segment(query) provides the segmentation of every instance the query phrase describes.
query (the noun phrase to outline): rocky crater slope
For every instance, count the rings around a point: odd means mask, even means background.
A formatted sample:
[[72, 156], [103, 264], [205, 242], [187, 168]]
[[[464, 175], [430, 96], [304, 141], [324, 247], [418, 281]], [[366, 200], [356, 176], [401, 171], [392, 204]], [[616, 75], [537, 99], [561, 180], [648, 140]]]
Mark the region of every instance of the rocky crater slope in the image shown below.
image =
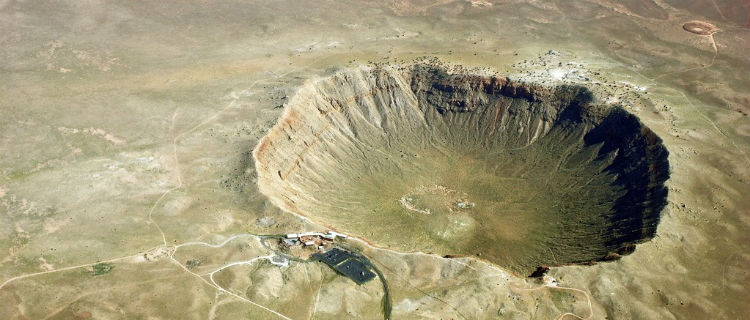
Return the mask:
[[319, 224], [398, 250], [432, 252], [445, 255], [475, 255], [521, 274], [528, 274], [538, 266], [586, 262], [619, 257], [634, 250], [634, 244], [653, 238], [668, 191], [664, 185], [669, 176], [668, 153], [657, 136], [632, 115], [619, 108], [597, 104], [587, 88], [572, 86], [547, 87], [516, 83], [509, 79], [460, 73], [455, 75], [438, 66], [420, 64], [410, 66], [364, 67], [342, 71], [327, 78], [310, 81], [292, 98], [278, 123], [254, 150], [261, 191], [282, 209], [306, 217]]

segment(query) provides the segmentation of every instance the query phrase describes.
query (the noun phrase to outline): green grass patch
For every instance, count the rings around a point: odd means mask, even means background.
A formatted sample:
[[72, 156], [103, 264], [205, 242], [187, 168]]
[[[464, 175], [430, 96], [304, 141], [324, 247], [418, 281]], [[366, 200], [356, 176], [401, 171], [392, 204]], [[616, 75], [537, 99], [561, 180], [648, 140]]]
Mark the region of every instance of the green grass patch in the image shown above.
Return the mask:
[[94, 265], [93, 266], [93, 275], [96, 276], [103, 275], [109, 273], [114, 267], [113, 265], [106, 263], [99, 263]]

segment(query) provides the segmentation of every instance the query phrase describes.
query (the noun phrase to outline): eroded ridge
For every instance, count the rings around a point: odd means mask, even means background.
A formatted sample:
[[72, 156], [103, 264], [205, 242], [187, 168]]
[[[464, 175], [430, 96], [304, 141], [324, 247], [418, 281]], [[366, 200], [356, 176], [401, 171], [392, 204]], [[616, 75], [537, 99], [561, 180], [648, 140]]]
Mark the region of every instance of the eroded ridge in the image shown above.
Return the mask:
[[587, 88], [572, 86], [548, 87], [518, 83], [508, 79], [468, 74], [453, 74], [433, 65], [414, 65], [406, 67], [356, 68], [305, 84], [290, 102], [281, 119], [254, 150], [261, 191], [282, 209], [307, 217], [316, 223], [364, 238], [376, 244], [402, 250], [457, 255], [475, 255], [525, 275], [540, 265], [577, 263], [616, 258], [633, 250], [635, 244], [653, 238], [668, 193], [664, 185], [669, 176], [668, 154], [659, 137], [623, 109], [596, 104]]

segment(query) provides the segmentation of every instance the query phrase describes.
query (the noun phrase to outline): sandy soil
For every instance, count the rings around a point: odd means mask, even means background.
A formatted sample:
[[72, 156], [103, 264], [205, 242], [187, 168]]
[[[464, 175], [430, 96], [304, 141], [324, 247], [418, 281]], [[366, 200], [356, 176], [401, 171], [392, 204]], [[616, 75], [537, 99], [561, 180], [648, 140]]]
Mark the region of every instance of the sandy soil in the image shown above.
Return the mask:
[[[383, 272], [391, 290], [394, 319], [444, 318], [571, 319], [745, 319], [750, 317], [750, 226], [749, 63], [750, 35], [745, 1], [558, 1], [546, 3], [511, 1], [262, 2], [43, 2], [0, 0], [0, 195], [0, 319], [95, 319], [381, 318], [382, 289], [376, 281], [360, 287], [320, 264], [292, 263], [286, 268], [272, 264], [269, 251], [252, 235], [323, 229], [274, 207], [259, 191], [251, 152], [260, 138], [274, 125], [285, 104], [307, 79], [324, 77], [342, 68], [371, 63], [397, 63], [425, 56], [527, 80], [549, 83], [574, 82], [599, 87], [604, 101], [622, 104], [662, 138], [670, 153], [669, 201], [655, 237], [618, 262], [553, 268], [546, 282], [522, 279], [477, 258], [447, 258], [421, 253], [407, 253], [371, 248], [353, 239]], [[702, 21], [717, 27], [711, 34], [690, 33], [682, 27], [690, 21]]]

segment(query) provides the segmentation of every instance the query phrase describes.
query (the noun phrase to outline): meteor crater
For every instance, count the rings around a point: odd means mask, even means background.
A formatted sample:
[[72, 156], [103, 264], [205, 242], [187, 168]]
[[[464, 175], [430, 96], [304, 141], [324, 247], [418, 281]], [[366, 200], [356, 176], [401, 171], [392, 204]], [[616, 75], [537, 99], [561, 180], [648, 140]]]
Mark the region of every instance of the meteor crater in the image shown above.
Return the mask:
[[506, 78], [452, 72], [429, 63], [406, 66], [362, 67], [340, 71], [330, 77], [308, 81], [291, 100], [279, 121], [254, 149], [260, 190], [282, 209], [305, 217], [321, 225], [364, 238], [376, 245], [400, 250], [477, 256], [513, 271], [529, 275], [537, 266], [584, 263], [615, 258], [633, 251], [636, 244], [653, 238], [666, 198], [669, 173], [668, 154], [660, 138], [633, 115], [620, 108], [597, 103], [592, 93], [584, 87], [564, 85], [553, 87], [518, 83]]

